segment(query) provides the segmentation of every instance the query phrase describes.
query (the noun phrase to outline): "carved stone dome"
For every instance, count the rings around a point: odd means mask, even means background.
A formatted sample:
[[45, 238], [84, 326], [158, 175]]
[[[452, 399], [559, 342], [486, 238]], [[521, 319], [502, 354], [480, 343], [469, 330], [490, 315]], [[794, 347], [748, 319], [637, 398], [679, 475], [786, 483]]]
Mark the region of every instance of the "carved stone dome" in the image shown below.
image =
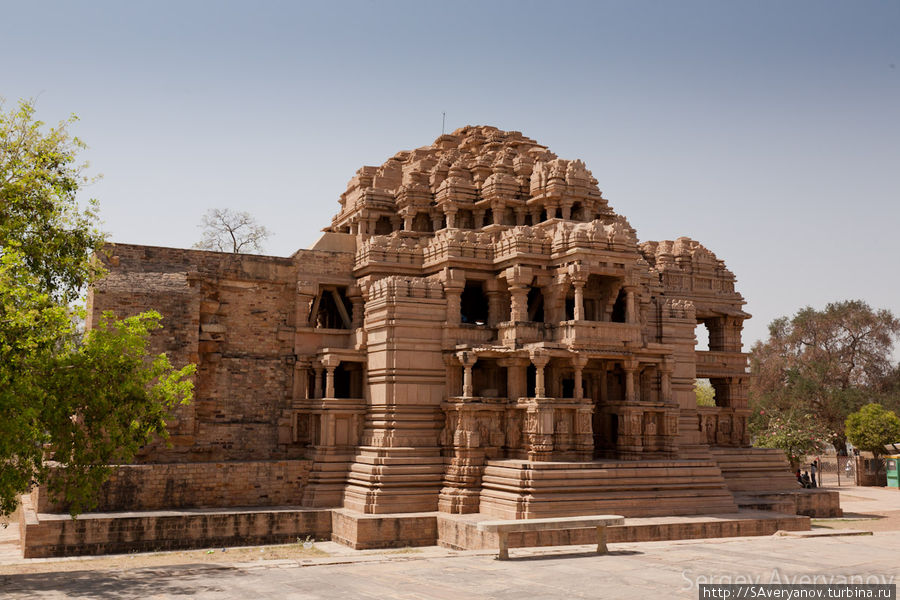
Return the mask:
[[397, 153], [379, 167], [364, 166], [357, 171], [340, 198], [341, 210], [333, 219], [328, 231], [369, 235], [405, 231], [428, 234], [444, 228], [481, 229], [492, 226], [533, 225], [556, 218], [579, 221], [607, 218], [612, 214], [597, 185], [597, 181], [581, 160], [560, 159], [546, 147], [516, 131], [506, 132], [490, 126], [467, 126], [439, 137], [429, 146]]

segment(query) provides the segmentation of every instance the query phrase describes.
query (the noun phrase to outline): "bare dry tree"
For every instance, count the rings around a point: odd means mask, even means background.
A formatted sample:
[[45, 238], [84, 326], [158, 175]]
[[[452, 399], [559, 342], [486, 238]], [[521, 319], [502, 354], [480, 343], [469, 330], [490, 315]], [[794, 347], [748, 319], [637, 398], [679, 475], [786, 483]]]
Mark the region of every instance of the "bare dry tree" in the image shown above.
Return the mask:
[[201, 225], [203, 231], [201, 240], [194, 244], [193, 248], [223, 252], [244, 253], [263, 252], [262, 244], [272, 233], [257, 222], [247, 211], [233, 211], [229, 209], [210, 209], [203, 215]]

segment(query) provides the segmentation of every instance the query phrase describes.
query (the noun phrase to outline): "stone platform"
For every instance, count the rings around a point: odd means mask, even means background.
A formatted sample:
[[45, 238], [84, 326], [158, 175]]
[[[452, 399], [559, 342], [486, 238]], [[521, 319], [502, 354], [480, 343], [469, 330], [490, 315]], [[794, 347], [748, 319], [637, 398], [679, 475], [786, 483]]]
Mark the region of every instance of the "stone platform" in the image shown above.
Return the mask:
[[[733, 513], [698, 516], [627, 518], [624, 525], [607, 527], [608, 543], [662, 541], [691, 539], [757, 536], [771, 535], [779, 531], [810, 531], [810, 521], [809, 517], [761, 511], [748, 510]], [[438, 521], [439, 545], [452, 549], [463, 550], [492, 549], [497, 547], [498, 542], [497, 535], [476, 530], [479, 521], [488, 520], [484, 515], [468, 515], [440, 515]], [[574, 529], [566, 531], [546, 531], [509, 534], [509, 547], [553, 546], [587, 544], [596, 543], [596, 532], [588, 529]]]
[[[73, 520], [68, 515], [36, 513], [27, 498], [21, 514], [20, 525], [25, 558], [33, 558], [82, 554], [88, 555], [225, 546], [288, 543], [310, 536], [317, 539], [331, 539], [355, 549], [389, 548], [439, 545], [447, 548], [473, 550], [497, 547], [496, 535], [477, 531], [478, 522], [494, 518], [484, 514], [452, 515], [435, 512], [373, 515], [342, 509], [313, 509], [294, 507], [274, 507], [262, 509], [202, 509], [84, 514]], [[609, 542], [633, 542], [763, 535], [770, 535], [778, 531], [805, 531], [810, 529], [810, 517], [762, 511], [748, 510], [731, 513], [696, 516], [628, 518], [623, 526], [609, 527]], [[510, 547], [590, 544], [596, 533], [589, 530], [535, 532], [510, 535]]]
[[327, 539], [331, 534], [331, 510], [288, 507], [210, 509], [190, 509], [84, 514], [73, 520], [68, 514], [36, 513], [30, 499], [25, 497], [20, 512], [20, 534], [24, 558], [142, 552], [180, 549], [287, 543], [310, 536], [317, 539]]
[[[168, 483], [189, 480], [197, 465], [146, 467], [159, 471], [155, 486], [134, 485], [129, 475], [142, 468], [130, 468], [108, 488], [99, 512], [83, 514], [75, 521], [37, 492], [23, 498], [21, 522], [24, 556], [39, 557], [293, 542], [300, 538], [331, 539], [358, 550], [441, 544], [451, 548], [470, 549], [496, 547], [496, 542], [473, 529], [479, 520], [557, 517], [616, 513], [629, 518], [624, 530], [611, 532], [611, 541], [644, 541], [771, 534], [778, 529], [809, 530], [809, 517], [824, 518], [842, 516], [837, 491], [799, 489], [787, 470], [783, 455], [767, 450], [740, 451], [713, 448], [708, 459], [604, 460], [585, 462], [539, 462], [509, 459], [486, 461], [476, 513], [464, 515], [416, 510], [392, 513], [367, 513], [348, 507], [302, 505], [285, 469], [302, 476], [307, 465], [299, 460], [214, 466], [218, 477], [211, 482], [218, 494], [202, 493], [214, 503], [199, 507], [200, 496], [188, 494], [174, 498], [180, 506], [161, 508], [154, 490], [184, 487]], [[582, 531], [530, 534], [520, 542], [530, 546], [590, 543]], [[227, 477], [238, 469], [250, 470], [258, 475], [278, 475], [275, 486], [265, 486], [266, 479]], [[278, 505], [221, 505], [228, 502], [257, 501], [267, 492], [265, 500], [298, 498]]]

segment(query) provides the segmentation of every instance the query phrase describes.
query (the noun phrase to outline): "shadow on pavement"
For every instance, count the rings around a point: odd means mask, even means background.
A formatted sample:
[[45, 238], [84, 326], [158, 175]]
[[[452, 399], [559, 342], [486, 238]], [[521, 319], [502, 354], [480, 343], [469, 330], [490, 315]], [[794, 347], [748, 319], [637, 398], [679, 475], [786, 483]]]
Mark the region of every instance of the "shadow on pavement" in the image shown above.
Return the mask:
[[641, 555], [645, 553], [634, 550], [612, 550], [604, 555], [600, 555], [595, 551], [587, 551], [547, 554], [541, 555], [519, 556], [511, 556], [506, 560], [515, 561], [532, 561], [549, 560], [565, 558], [586, 557], [594, 557], [601, 559], [606, 556], [618, 556]]
[[227, 584], [210, 584], [215, 578], [216, 572], [228, 571], [232, 575], [240, 575], [242, 570], [199, 564], [186, 564], [164, 568], [142, 568], [118, 571], [80, 571], [0, 575], [0, 586], [3, 596], [37, 598], [45, 595], [55, 597], [115, 599], [120, 598], [143, 598], [157, 596], [192, 596], [204, 592], [219, 592], [227, 590]]
[[842, 517], [820, 517], [822, 518], [812, 517], [817, 520], [836, 520], [849, 519], [874, 520], [887, 518], [885, 515], [864, 513], [848, 512], [844, 512]]

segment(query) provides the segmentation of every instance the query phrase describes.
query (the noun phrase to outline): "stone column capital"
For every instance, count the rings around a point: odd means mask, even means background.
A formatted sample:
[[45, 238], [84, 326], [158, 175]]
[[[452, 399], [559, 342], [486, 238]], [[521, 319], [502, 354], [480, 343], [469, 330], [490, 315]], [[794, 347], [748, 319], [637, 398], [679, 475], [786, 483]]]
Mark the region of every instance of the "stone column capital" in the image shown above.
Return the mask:
[[341, 361], [339, 357], [333, 354], [325, 354], [320, 358], [320, 362], [323, 367], [327, 369], [335, 369], [340, 365]]
[[533, 363], [536, 368], [544, 368], [549, 362], [551, 357], [546, 351], [538, 350], [532, 350], [529, 354], [531, 362]]
[[574, 368], [580, 371], [586, 366], [589, 360], [587, 356], [577, 354], [572, 356], [570, 360]]
[[456, 356], [459, 361], [464, 367], [471, 368], [476, 363], [478, 358], [475, 352], [469, 350], [465, 350], [456, 353]]
[[504, 270], [502, 274], [510, 287], [526, 287], [530, 285], [534, 275], [533, 269], [529, 267], [524, 267], [520, 265], [515, 265]]

